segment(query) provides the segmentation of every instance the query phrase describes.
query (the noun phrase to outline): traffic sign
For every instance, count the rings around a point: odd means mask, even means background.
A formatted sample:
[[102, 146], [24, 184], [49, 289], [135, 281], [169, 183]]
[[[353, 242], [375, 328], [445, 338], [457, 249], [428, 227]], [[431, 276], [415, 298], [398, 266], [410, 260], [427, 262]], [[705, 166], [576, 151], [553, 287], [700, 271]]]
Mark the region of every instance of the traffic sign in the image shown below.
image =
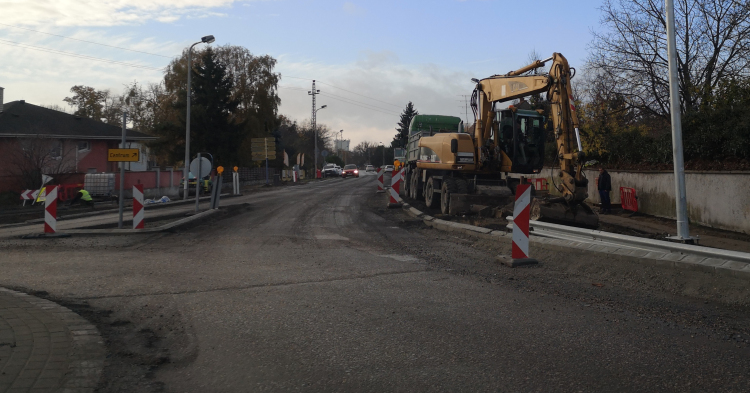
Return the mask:
[[252, 155], [252, 159], [255, 161], [261, 161], [266, 159], [267, 157], [269, 160], [273, 160], [276, 159], [276, 155], [274, 154], [270, 154], [267, 156], [264, 154], [257, 154], [259, 155], [254, 154]]
[[327, 154], [329, 154], [327, 150], [322, 150], [321, 152], [321, 156], [325, 157], [329, 155]]
[[198, 171], [198, 159], [196, 158], [191, 161], [190, 166], [190, 172], [195, 176], [197, 175], [198, 178], [203, 178], [209, 175], [212, 169], [212, 165], [209, 159], [205, 157], [201, 157], [201, 173], [199, 174], [195, 173]]
[[251, 151], [254, 153], [265, 153], [266, 151], [271, 152], [275, 152], [275, 146], [269, 145], [268, 147], [262, 146], [257, 146], [253, 145], [252, 147], [251, 145]]
[[108, 162], [138, 162], [140, 157], [139, 149], [108, 149]]

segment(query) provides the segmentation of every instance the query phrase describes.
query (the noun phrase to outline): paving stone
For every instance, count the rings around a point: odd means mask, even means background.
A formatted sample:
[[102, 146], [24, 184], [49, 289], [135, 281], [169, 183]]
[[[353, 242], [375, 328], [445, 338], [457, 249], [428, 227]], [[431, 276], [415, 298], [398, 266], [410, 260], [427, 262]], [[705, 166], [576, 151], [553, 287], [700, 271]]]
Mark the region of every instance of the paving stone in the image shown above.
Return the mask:
[[[92, 393], [98, 383], [103, 365], [105, 351], [103, 342], [95, 327], [73, 312], [50, 301], [0, 287], [0, 342], [14, 342], [16, 347], [0, 347], [0, 364], [5, 374], [0, 375], [0, 392], [55, 392], [66, 391], [78, 393]], [[69, 378], [73, 373], [77, 373], [78, 378]]]

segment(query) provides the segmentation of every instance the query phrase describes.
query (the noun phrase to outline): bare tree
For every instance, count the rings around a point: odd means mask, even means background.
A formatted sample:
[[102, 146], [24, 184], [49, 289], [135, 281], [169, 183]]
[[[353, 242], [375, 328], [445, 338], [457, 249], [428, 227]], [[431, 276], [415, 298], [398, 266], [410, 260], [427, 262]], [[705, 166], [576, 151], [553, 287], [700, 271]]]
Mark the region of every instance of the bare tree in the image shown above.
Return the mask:
[[[599, 75], [615, 80], [617, 93], [623, 96], [631, 106], [663, 118], [669, 118], [668, 69], [665, 13], [663, 0], [605, 0], [601, 9], [603, 30], [594, 34], [587, 66]], [[723, 80], [741, 75], [750, 64], [750, 8], [745, 0], [676, 0], [675, 10], [679, 83], [683, 111], [692, 111], [710, 103], [719, 83]]]
[[38, 188], [41, 182], [41, 174], [53, 176], [74, 172], [76, 164], [75, 154], [77, 147], [73, 142], [43, 137], [31, 137], [17, 140], [18, 147], [13, 150], [11, 161], [14, 167], [12, 171], [19, 177], [20, 186], [30, 189]]

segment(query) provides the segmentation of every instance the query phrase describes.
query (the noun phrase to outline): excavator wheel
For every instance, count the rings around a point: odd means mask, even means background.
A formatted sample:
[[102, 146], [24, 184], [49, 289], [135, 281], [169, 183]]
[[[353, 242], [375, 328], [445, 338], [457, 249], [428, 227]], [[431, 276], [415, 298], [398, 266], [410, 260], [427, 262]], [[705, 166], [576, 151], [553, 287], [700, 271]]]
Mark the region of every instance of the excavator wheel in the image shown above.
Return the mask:
[[431, 176], [427, 181], [425, 185], [424, 195], [427, 208], [432, 208], [436, 207], [437, 203], [437, 198], [435, 198], [434, 180]]
[[457, 189], [456, 193], [461, 194], [468, 194], [469, 192], [469, 184], [467, 180], [463, 179], [456, 179], [456, 183]]
[[443, 214], [449, 214], [450, 199], [450, 195], [456, 193], [458, 189], [457, 183], [457, 179], [451, 178], [444, 178], [441, 189], [440, 197], [441, 201], [440, 207]]

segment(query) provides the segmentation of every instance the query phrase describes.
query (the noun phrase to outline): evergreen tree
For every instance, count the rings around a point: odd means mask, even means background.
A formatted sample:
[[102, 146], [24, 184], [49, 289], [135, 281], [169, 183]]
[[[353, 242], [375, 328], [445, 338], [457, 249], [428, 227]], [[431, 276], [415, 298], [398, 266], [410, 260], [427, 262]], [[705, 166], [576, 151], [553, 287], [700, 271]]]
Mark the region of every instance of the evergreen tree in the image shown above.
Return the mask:
[[410, 101], [406, 106], [400, 116], [400, 120], [396, 129], [397, 133], [393, 140], [391, 144], [392, 147], [406, 147], [408, 141], [409, 129], [410, 124], [413, 117], [419, 114], [414, 108], [414, 104]]
[[232, 120], [240, 102], [232, 97], [233, 81], [227, 74], [226, 65], [220, 63], [210, 47], [203, 53], [201, 61], [195, 68], [195, 76], [193, 80], [193, 91], [191, 109], [191, 150], [195, 152], [206, 151], [212, 154], [216, 164], [232, 165], [238, 162], [239, 156], [238, 148], [245, 138], [242, 128]]

